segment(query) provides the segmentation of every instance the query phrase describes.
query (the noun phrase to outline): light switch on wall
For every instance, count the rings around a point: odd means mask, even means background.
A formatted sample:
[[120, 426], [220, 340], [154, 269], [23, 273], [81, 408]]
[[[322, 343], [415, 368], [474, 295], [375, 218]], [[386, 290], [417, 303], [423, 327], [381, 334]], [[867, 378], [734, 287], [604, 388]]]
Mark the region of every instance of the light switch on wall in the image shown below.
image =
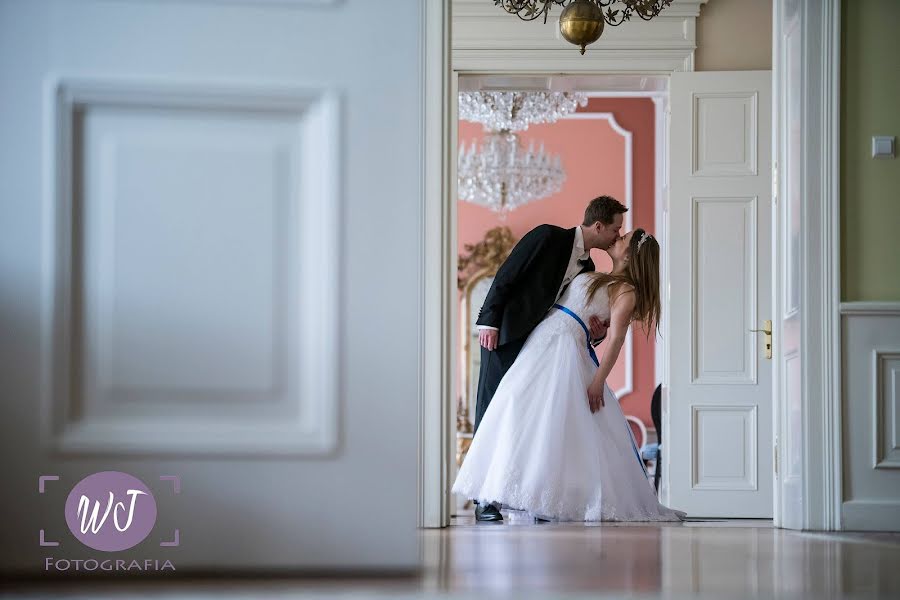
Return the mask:
[[872, 158], [894, 158], [894, 136], [872, 136]]

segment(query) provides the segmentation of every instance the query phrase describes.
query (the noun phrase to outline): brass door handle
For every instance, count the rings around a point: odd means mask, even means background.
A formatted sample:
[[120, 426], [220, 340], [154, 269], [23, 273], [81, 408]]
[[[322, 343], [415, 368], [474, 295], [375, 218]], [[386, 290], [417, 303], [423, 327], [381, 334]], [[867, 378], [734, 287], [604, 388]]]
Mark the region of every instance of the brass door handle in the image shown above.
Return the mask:
[[765, 334], [766, 338], [765, 340], [766, 344], [766, 359], [772, 359], [772, 321], [767, 319], [764, 323], [764, 329], [750, 329], [749, 332], [761, 332]]

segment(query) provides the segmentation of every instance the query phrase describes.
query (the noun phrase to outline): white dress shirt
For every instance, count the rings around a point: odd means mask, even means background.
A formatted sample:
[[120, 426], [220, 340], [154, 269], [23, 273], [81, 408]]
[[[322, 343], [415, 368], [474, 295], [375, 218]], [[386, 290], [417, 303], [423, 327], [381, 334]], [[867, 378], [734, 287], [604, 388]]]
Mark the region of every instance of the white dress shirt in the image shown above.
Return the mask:
[[[590, 254], [589, 250], [585, 250], [582, 226], [577, 226], [575, 233], [575, 237], [572, 251], [566, 271], [556, 296], [557, 301], [566, 287], [583, 268], [578, 262], [589, 258]], [[491, 329], [498, 330], [498, 328], [485, 325], [478, 325], [477, 329]]]

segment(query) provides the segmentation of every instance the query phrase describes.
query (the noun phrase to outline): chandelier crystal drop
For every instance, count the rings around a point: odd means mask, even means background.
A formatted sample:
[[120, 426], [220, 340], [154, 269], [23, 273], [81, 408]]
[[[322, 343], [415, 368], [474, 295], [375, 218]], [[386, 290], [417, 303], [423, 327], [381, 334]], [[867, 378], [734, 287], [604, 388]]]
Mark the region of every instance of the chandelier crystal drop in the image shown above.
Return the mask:
[[566, 178], [559, 156], [546, 153], [542, 143], [536, 151], [533, 141], [526, 152], [521, 145], [518, 135], [509, 131], [500, 131], [488, 133], [479, 149], [474, 141], [468, 149], [464, 144], [460, 147], [458, 163], [458, 190], [460, 199], [487, 207], [505, 217], [508, 212], [529, 202], [550, 196], [560, 191]]
[[461, 92], [459, 96], [459, 116], [462, 120], [481, 123], [487, 131], [509, 131], [513, 132], [525, 130], [530, 124], [552, 123], [564, 116], [575, 112], [577, 108], [586, 106], [588, 100], [585, 93], [575, 92]]

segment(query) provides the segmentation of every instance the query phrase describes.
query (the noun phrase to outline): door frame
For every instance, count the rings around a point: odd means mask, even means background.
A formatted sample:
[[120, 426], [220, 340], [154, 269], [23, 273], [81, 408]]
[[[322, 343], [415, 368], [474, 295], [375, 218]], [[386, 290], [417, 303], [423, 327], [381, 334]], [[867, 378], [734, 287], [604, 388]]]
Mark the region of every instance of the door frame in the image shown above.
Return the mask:
[[[514, 57], [503, 57], [504, 52], [483, 53], [455, 61], [450, 46], [450, 0], [425, 3], [426, 30], [423, 66], [425, 81], [423, 136], [423, 166], [424, 172], [420, 314], [419, 459], [419, 527], [446, 527], [451, 520], [450, 469], [453, 452], [451, 435], [452, 407], [456, 406], [457, 312], [454, 307], [456, 264], [456, 184], [455, 180], [457, 97], [460, 75], [549, 75], [620, 74], [667, 75], [676, 70], [693, 70], [693, 51], [681, 61], [666, 55], [662, 65], [649, 65], [645, 55], [624, 53], [616, 54], [614, 69], [585, 61], [575, 66], [571, 56], [536, 49], [517, 51]], [[839, 182], [840, 0], [801, 0], [804, 54], [813, 58], [805, 67], [806, 89], [801, 107], [803, 122], [819, 128], [820, 143], [808, 143], [803, 150], [801, 178], [806, 197], [821, 197], [821, 202], [804, 202], [799, 272], [804, 274], [801, 296], [804, 311], [801, 332], [805, 353], [801, 382], [805, 418], [799, 439], [781, 438], [782, 447], [797, 447], [803, 456], [803, 520], [777, 524], [782, 527], [821, 530], [840, 529], [841, 518], [840, 293]], [[773, 394], [776, 415], [781, 413], [780, 374], [773, 374]], [[773, 35], [780, 30], [776, 15], [783, 0], [774, 0]], [[785, 127], [776, 127], [773, 119], [773, 141], [788, 133]], [[778, 52], [773, 47], [773, 77], [777, 82]], [[773, 295], [781, 292], [777, 281], [773, 283]], [[775, 480], [777, 499], [779, 481]]]
[[[538, 76], [567, 78], [582, 75], [640, 75], [656, 80], [668, 77], [687, 62], [678, 61], [678, 68], [669, 71], [641, 70], [646, 61], [636, 60], [634, 70], [611, 73], [602, 71], [576, 71], [570, 67], [566, 70], [549, 67], [523, 72], [501, 59], [492, 60], [498, 67], [492, 70], [481, 57], [476, 64], [465, 70], [447, 68], [448, 94], [444, 106], [447, 112], [441, 117], [441, 127], [446, 136], [442, 141], [441, 154], [443, 172], [441, 206], [431, 197], [426, 196], [426, 239], [423, 268], [432, 275], [442, 274], [423, 295], [425, 302], [423, 313], [437, 319], [424, 321], [423, 333], [422, 372], [426, 374], [420, 400], [420, 452], [419, 527], [436, 528], [449, 526], [454, 506], [451, 493], [455, 437], [455, 409], [459, 395], [457, 376], [459, 351], [456, 333], [459, 329], [458, 314], [455, 304], [457, 263], [457, 194], [456, 165], [458, 142], [458, 103], [449, 101], [458, 96], [460, 78], [483, 76], [521, 77]], [[668, 125], [670, 110], [668, 86], [665, 91], [651, 90], [587, 92], [591, 98], [642, 97], [654, 101], [655, 164], [654, 213], [661, 245], [665, 245], [665, 236], [668, 229]], [[656, 381], [668, 382], [668, 344], [657, 341], [654, 359]], [[668, 488], [667, 469], [664, 467], [660, 489], [662, 494]], [[662, 282], [667, 273], [668, 256], [661, 257]], [[663, 316], [659, 327], [668, 340], [667, 319]], [[431, 193], [436, 193], [438, 181], [432, 181]], [[428, 356], [441, 358], [439, 363], [427, 361]], [[439, 151], [436, 146], [432, 151], [432, 164]], [[439, 460], [439, 449], [443, 449], [443, 460]], [[664, 404], [663, 421], [668, 420]], [[440, 393], [440, 405], [434, 401]], [[439, 475], [440, 487], [434, 487]]]
[[451, 0], [431, 0], [424, 2], [422, 12], [424, 37], [421, 55], [421, 75], [424, 81], [422, 112], [422, 218], [420, 230], [420, 292], [418, 318], [420, 326], [418, 376], [418, 459], [417, 480], [418, 506], [417, 527], [443, 527], [449, 525], [450, 513], [449, 477], [452, 440], [447, 436], [455, 394], [455, 312], [449, 299], [455, 297], [456, 254], [455, 249], [455, 202], [449, 202], [454, 195], [448, 170], [451, 163], [450, 147], [455, 147], [455, 128], [450, 127], [451, 112], [455, 114], [455, 103], [452, 108], [450, 99], [456, 97], [455, 84], [451, 85], [450, 42]]
[[[798, 181], [802, 196], [801, 207], [799, 260], [801, 372], [801, 431], [797, 440], [785, 425], [788, 406], [779, 395], [782, 374], [776, 372], [774, 387], [778, 461], [785, 466], [789, 452], [797, 453], [801, 466], [801, 489], [793, 491], [776, 477], [776, 526], [793, 529], [818, 530], [840, 530], [842, 526], [842, 444], [840, 292], [840, 105], [841, 0], [773, 0], [773, 112], [776, 116], [773, 143], [776, 197], [785, 198], [781, 185], [788, 177], [778, 175], [781, 141], [789, 137], [789, 125], [778, 116], [783, 113], [779, 86], [786, 67], [779, 43], [786, 24], [782, 19], [786, 5], [795, 3], [799, 14], [798, 28], [801, 33], [802, 72], [800, 115], [804, 141], [799, 154], [797, 169], [789, 175]], [[773, 270], [773, 306], [779, 307], [777, 268]], [[798, 510], [781, 511], [792, 492], [791, 502]], [[779, 348], [779, 337], [775, 337], [775, 348]], [[775, 260], [784, 259], [778, 256], [776, 243]]]
[[[669, 105], [668, 75], [645, 77], [643, 83], [649, 89], [634, 89], [626, 92], [625, 86], [615, 91], [585, 91], [587, 99], [647, 99], [654, 103], [654, 220], [658, 225], [654, 234], [662, 247], [666, 247], [665, 229], [663, 225], [667, 214], [668, 192], [667, 176], [669, 157], [668, 134], [668, 109]], [[631, 132], [618, 123], [613, 112], [585, 112], [562, 116], [559, 120], [605, 120], [616, 133], [624, 138], [626, 150], [626, 189], [623, 203], [631, 209], [634, 205], [633, 181], [635, 159]], [[659, 330], [664, 333], [656, 339], [654, 355], [655, 377], [654, 386], [659, 383], [667, 384], [666, 358], [668, 349], [668, 340], [666, 300], [664, 298]], [[614, 390], [619, 399], [633, 392], [635, 387], [633, 370], [634, 350], [633, 333], [629, 330], [619, 361], [625, 361], [625, 382], [621, 389]], [[453, 444], [456, 437], [455, 413], [452, 413], [445, 432]], [[663, 252], [660, 267], [662, 281], [666, 281], [667, 257]], [[450, 511], [457, 514], [462, 503], [451, 495]], [[625, 214], [623, 230], [630, 230], [633, 217], [631, 212]], [[459, 469], [451, 459], [449, 466], [450, 477], [455, 479]], [[580, 82], [584, 91], [599, 83], [588, 79]], [[664, 469], [660, 490], [666, 490], [668, 485], [667, 473]], [[456, 374], [457, 390], [466, 385], [465, 379]], [[459, 399], [454, 403], [454, 407], [466, 398], [461, 392], [450, 397]], [[453, 163], [450, 177], [455, 182], [457, 164]], [[457, 331], [464, 331], [466, 326], [457, 319]], [[456, 79], [471, 77], [471, 73], [460, 72]], [[464, 83], [459, 86], [463, 92], [473, 87]], [[649, 441], [657, 441], [658, 433], [654, 427], [653, 436]], [[454, 354], [464, 362], [465, 351]], [[469, 416], [474, 415], [474, 409], [470, 399]], [[503, 78], [517, 79], [517, 75], [507, 74]], [[555, 74], [550, 79], [564, 78], [568, 76]], [[477, 73], [475, 79], [484, 79], [484, 73]], [[455, 236], [451, 248], [458, 249]], [[452, 127], [457, 131], [458, 121], [454, 121]], [[460, 449], [454, 445], [454, 458]], [[466, 337], [457, 332], [458, 341]], [[496, 89], [489, 82], [488, 89]], [[459, 232], [455, 226], [452, 233]], [[668, 415], [663, 414], [664, 421]]]

